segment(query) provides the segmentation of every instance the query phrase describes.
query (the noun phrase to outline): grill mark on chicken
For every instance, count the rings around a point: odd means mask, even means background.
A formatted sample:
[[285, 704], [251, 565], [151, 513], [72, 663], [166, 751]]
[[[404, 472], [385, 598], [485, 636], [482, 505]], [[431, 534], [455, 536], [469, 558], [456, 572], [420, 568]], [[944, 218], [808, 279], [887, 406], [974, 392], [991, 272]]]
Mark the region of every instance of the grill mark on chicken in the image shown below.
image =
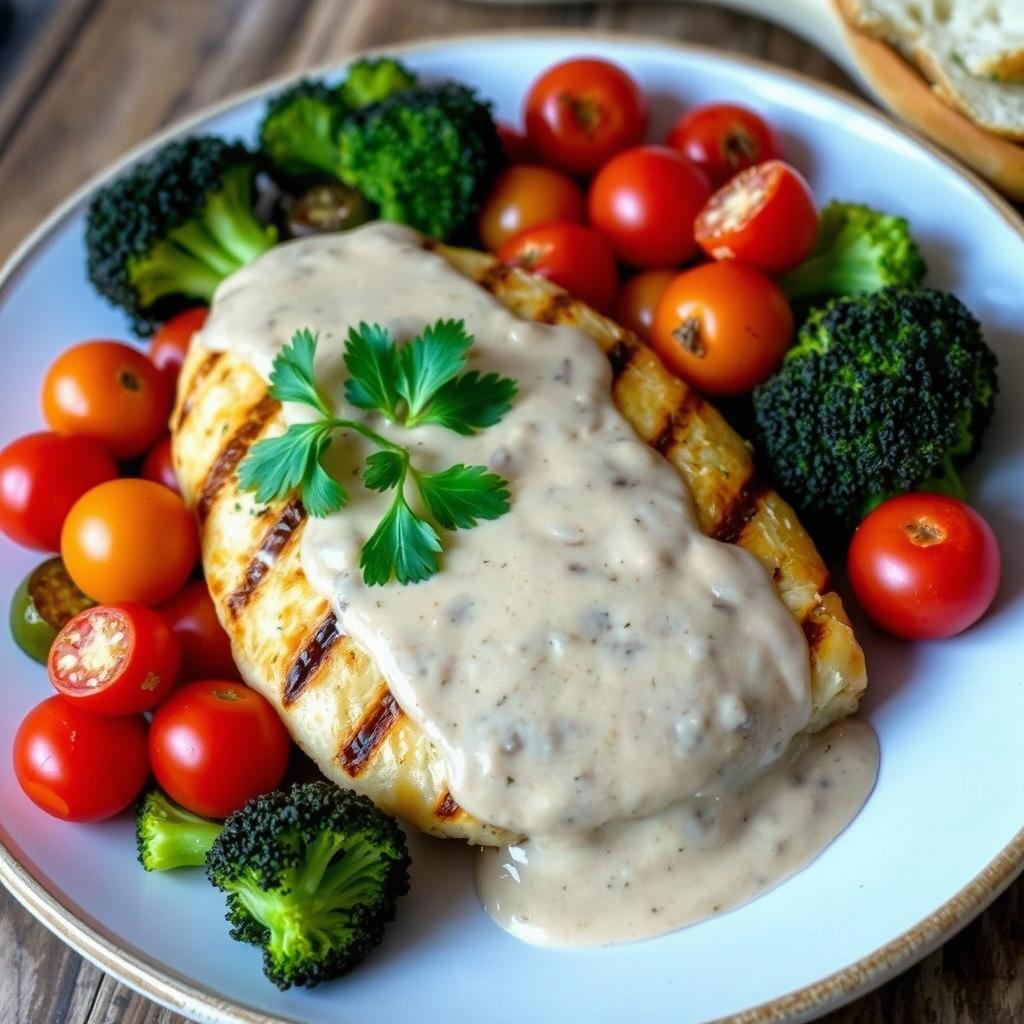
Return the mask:
[[478, 281], [479, 285], [492, 294], [502, 290], [512, 273], [511, 268], [500, 262], [496, 262], [487, 268]]
[[200, 525], [204, 524], [218, 495], [235, 471], [238, 465], [266, 424], [279, 408], [279, 403], [265, 394], [262, 399], [251, 408], [243, 422], [229, 439], [211, 466], [204, 481], [196, 507], [197, 515]]
[[820, 605], [814, 605], [800, 622], [809, 650], [813, 658], [814, 653], [824, 640], [829, 632], [830, 628], [828, 619], [823, 621], [815, 616], [820, 609]]
[[446, 787], [442, 792], [441, 796], [434, 808], [434, 812], [436, 816], [444, 820], [450, 820], [462, 813], [462, 809], [454, 799], [449, 791]]
[[546, 297], [546, 301], [534, 314], [535, 321], [539, 323], [553, 325], [560, 323], [567, 317], [575, 319], [575, 300], [567, 292], [557, 292]]
[[350, 777], [356, 777], [362, 773], [368, 765], [376, 751], [385, 740], [388, 734], [404, 714], [388, 688], [384, 687], [368, 705], [362, 718], [350, 736], [341, 747], [337, 755], [337, 761]]
[[193, 407], [196, 394], [202, 384], [215, 368], [224, 353], [217, 351], [212, 351], [207, 353], [190, 379], [185, 393], [180, 404], [175, 423], [175, 429], [180, 431]]
[[271, 568], [305, 521], [306, 515], [304, 507], [298, 498], [293, 498], [283, 509], [271, 527], [265, 534], [249, 562], [242, 582], [227, 599], [227, 606], [231, 616], [237, 616], [245, 607]]
[[620, 338], [608, 350], [606, 354], [611, 365], [613, 382], [618, 380], [630, 365], [637, 351], [637, 347]]
[[747, 524], [758, 514], [761, 499], [768, 490], [763, 484], [751, 475], [747, 479], [733, 498], [726, 506], [718, 522], [709, 532], [714, 539], [726, 543], [739, 543]]
[[298, 653], [290, 666], [285, 679], [282, 696], [282, 703], [285, 708], [289, 707], [302, 693], [318, 670], [324, 663], [333, 647], [341, 636], [334, 613], [330, 611]]

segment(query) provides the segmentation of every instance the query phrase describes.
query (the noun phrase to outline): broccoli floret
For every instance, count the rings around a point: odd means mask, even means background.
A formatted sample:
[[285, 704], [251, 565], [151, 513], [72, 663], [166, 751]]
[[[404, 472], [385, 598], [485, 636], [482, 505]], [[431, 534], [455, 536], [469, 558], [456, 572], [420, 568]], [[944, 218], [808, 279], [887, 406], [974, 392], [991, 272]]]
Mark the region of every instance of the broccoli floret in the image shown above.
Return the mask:
[[98, 192], [88, 211], [86, 230], [88, 273], [93, 284], [109, 301], [126, 309], [140, 335], [149, 332], [155, 324], [199, 300], [208, 302], [219, 282], [271, 246], [276, 241], [276, 230], [260, 223], [253, 209], [255, 158], [245, 147], [204, 135], [173, 141]]
[[997, 389], [996, 358], [984, 341], [978, 322], [956, 297], [938, 290], [889, 288], [868, 295], [836, 299], [811, 313], [778, 373], [754, 391], [754, 410], [760, 440], [777, 482], [809, 520], [847, 530], [881, 500], [898, 493], [921, 489], [963, 494], [957, 471], [977, 453], [991, 418]]
[[139, 861], [147, 871], [160, 871], [184, 867], [198, 867], [204, 864], [209, 850], [222, 829], [222, 825], [193, 814], [170, 801], [160, 790], [154, 790], [146, 795], [138, 806], [136, 817], [136, 830]]
[[803, 263], [781, 277], [779, 283], [789, 298], [793, 299], [866, 293], [890, 286], [914, 287], [920, 284], [926, 272], [925, 262], [909, 231], [908, 223], [904, 218], [888, 215], [855, 203], [831, 202], [822, 212], [818, 238], [814, 249]]
[[471, 223], [491, 181], [503, 162], [502, 147], [489, 105], [478, 100], [470, 89], [453, 83], [405, 90], [356, 112], [344, 123], [341, 135], [343, 181], [361, 190], [370, 201], [378, 205], [382, 218], [408, 224], [436, 238], [450, 239]]
[[275, 171], [287, 176], [319, 175], [337, 179], [340, 168], [339, 130], [347, 111], [336, 90], [320, 80], [304, 80], [273, 98], [268, 104], [259, 130], [260, 150], [267, 162]]
[[212, 883], [226, 893], [232, 938], [262, 947], [265, 975], [282, 990], [293, 985], [312, 986], [339, 976], [354, 968], [381, 940], [386, 924], [393, 919], [398, 897], [407, 891], [409, 858], [402, 829], [364, 797], [324, 782], [311, 782], [258, 797], [227, 819], [207, 858], [207, 874]]
[[383, 100], [397, 92], [414, 87], [417, 83], [416, 75], [394, 58], [382, 57], [361, 59], [349, 67], [345, 78], [338, 88], [338, 94], [347, 108], [354, 111]]

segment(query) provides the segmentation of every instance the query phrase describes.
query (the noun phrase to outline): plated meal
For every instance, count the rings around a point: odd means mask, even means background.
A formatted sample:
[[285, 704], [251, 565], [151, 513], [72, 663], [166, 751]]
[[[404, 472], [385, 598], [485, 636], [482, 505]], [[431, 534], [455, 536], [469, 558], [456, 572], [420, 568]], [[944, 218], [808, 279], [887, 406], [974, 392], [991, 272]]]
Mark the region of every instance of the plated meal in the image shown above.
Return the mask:
[[[149, 886], [169, 887], [203, 875], [223, 894], [231, 937], [259, 948], [267, 978], [283, 990], [348, 976], [382, 941], [416, 873], [403, 825], [478, 848], [474, 868], [479, 901], [498, 925], [529, 944], [561, 948], [603, 946], [663, 935], [742, 906], [803, 870], [868, 803], [878, 770], [878, 739], [856, 712], [871, 678], [843, 597], [901, 644], [960, 635], [985, 615], [1000, 585], [1000, 555], [993, 531], [970, 502], [960, 474], [982, 449], [999, 393], [996, 357], [977, 318], [951, 290], [934, 286], [912, 221], [852, 197], [815, 196], [800, 167], [801, 148], [754, 109], [733, 103], [696, 103], [655, 139], [646, 94], [625, 65], [576, 55], [542, 70], [527, 88], [521, 126], [496, 121], [486, 97], [456, 80], [435, 80], [388, 56], [355, 62], [338, 80], [304, 80], [268, 100], [254, 146], [204, 132], [168, 141], [101, 186], [90, 200], [84, 241], [89, 280], [146, 344], [100, 339], [75, 344], [54, 361], [40, 387], [49, 431], [19, 438], [0, 452], [0, 525], [12, 539], [52, 555], [26, 578], [11, 606], [14, 639], [45, 668], [55, 691], [28, 712], [14, 739], [14, 769], [23, 794], [55, 818], [94, 823], [135, 808], [137, 852]], [[320, 778], [291, 755], [293, 743], [317, 766]]]

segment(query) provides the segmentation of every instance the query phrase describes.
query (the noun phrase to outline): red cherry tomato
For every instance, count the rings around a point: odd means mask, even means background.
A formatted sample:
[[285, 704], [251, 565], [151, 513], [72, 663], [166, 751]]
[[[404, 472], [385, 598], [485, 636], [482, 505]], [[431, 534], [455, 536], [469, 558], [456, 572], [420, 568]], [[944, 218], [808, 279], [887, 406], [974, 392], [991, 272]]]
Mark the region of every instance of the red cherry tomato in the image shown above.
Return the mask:
[[160, 606], [158, 610], [181, 646], [183, 660], [181, 678], [186, 681], [205, 678], [226, 679], [238, 679], [238, 672], [233, 657], [229, 639], [219, 620], [206, 583], [201, 580], [189, 581], [179, 593]]
[[533, 154], [526, 136], [524, 132], [508, 122], [499, 120], [497, 124], [497, 130], [507, 162], [511, 164], [527, 162], [533, 158]]
[[156, 711], [151, 724], [149, 745], [151, 765], [158, 782], [171, 798], [198, 815], [222, 819], [254, 797], [278, 787], [288, 765], [290, 739], [274, 708], [258, 693], [237, 682], [208, 681], [193, 682], [176, 690]]
[[640, 141], [646, 129], [648, 116], [645, 99], [635, 80], [619, 66], [600, 59], [583, 58], [564, 61], [549, 68], [531, 86], [525, 102], [525, 124], [530, 145], [544, 160], [571, 173], [584, 175], [593, 172], [617, 152]]
[[714, 259], [735, 259], [770, 273], [778, 273], [796, 266], [808, 256], [816, 241], [818, 229], [818, 214], [810, 187], [796, 169], [779, 160], [771, 160], [742, 171], [714, 194], [701, 211], [696, 221], [696, 238], [701, 247]]
[[62, 525], [70, 509], [85, 492], [100, 484], [118, 477], [117, 465], [102, 445], [88, 438], [37, 432], [15, 439], [0, 452], [0, 529], [14, 541], [24, 546], [45, 551], [59, 551]]
[[882, 628], [902, 638], [920, 640], [944, 638], [960, 633], [976, 622], [990, 606], [999, 587], [1001, 560], [997, 542], [989, 525], [974, 509], [954, 498], [932, 494], [915, 493], [889, 499], [870, 513], [855, 532], [848, 554], [849, 576], [856, 596], [868, 615]]
[[506, 264], [520, 267], [550, 280], [564, 288], [575, 297], [603, 313], [610, 308], [617, 288], [617, 271], [614, 258], [605, 240], [594, 230], [579, 224], [558, 222], [528, 229], [506, 242], [498, 251], [498, 257]]
[[642, 146], [620, 153], [602, 168], [592, 183], [588, 199], [589, 222], [608, 239], [617, 258], [638, 268], [663, 267], [687, 261], [698, 252], [694, 236], [694, 220], [712, 191], [704, 173], [673, 150], [659, 146]]
[[121, 715], [150, 710], [162, 701], [177, 681], [181, 664], [181, 654], [178, 643], [163, 618], [156, 612], [142, 605], [128, 603], [90, 608], [71, 619], [59, 632], [51, 647], [48, 662], [49, 678], [54, 687], [67, 698], [98, 714]]
[[772, 280], [752, 268], [729, 262], [706, 264], [681, 273], [667, 288], [657, 306], [652, 332], [653, 346], [668, 367], [701, 390], [711, 394], [728, 395], [746, 392], [776, 371], [793, 337], [794, 320], [785, 296]]
[[98, 821], [114, 816], [132, 804], [144, 785], [149, 773], [145, 719], [140, 715], [113, 717], [96, 715], [60, 696], [55, 695], [41, 702], [27, 714], [15, 736], [13, 752], [15, 774], [22, 789], [35, 804], [51, 815], [69, 821]]
[[174, 468], [171, 450], [171, 441], [169, 436], [160, 440], [147, 454], [143, 463], [141, 475], [144, 479], [163, 485], [176, 493], [180, 493], [180, 489]]
[[715, 187], [722, 185], [740, 171], [758, 163], [781, 156], [781, 148], [774, 130], [757, 114], [745, 107], [736, 104], [716, 103], [698, 107], [679, 118], [666, 139], [667, 144], [703, 170]]
[[617, 298], [614, 317], [616, 322], [632, 331], [645, 341], [649, 339], [658, 302], [668, 286], [678, 275], [677, 270], [650, 270], [635, 275], [627, 280], [622, 287]]
[[158, 329], [150, 341], [149, 357], [168, 382], [172, 395], [193, 334], [202, 327], [208, 315], [208, 309], [204, 307], [196, 307], [182, 312], [171, 318]]
[[508, 168], [499, 176], [483, 206], [479, 218], [479, 235], [486, 248], [494, 253], [508, 240], [525, 229], [557, 221], [581, 222], [584, 218], [584, 201], [580, 189], [568, 176], [551, 168], [534, 165], [516, 165]]

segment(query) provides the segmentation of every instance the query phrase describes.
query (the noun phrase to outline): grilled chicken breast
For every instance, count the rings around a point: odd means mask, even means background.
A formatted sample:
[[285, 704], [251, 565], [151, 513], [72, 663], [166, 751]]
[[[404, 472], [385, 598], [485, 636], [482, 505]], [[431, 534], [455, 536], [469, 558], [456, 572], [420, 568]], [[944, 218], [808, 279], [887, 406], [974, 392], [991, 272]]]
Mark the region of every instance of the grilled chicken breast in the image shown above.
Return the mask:
[[[443, 763], [433, 745], [403, 713], [371, 659], [341, 631], [326, 599], [311, 587], [300, 566], [299, 543], [307, 515], [297, 498], [264, 508], [238, 488], [235, 470], [259, 437], [284, 431], [279, 403], [268, 396], [265, 381], [239, 357], [193, 345], [183, 369], [172, 424], [174, 463], [184, 496], [198, 518], [206, 577], [244, 679], [277, 706], [293, 738], [331, 780], [369, 795], [380, 807], [435, 835], [463, 838], [478, 844], [501, 844], [511, 837], [460, 809], [447, 788]], [[864, 657], [817, 551], [789, 505], [755, 478], [748, 447], [708, 402], [665, 370], [656, 356], [633, 335], [549, 283], [474, 251], [424, 243], [524, 319], [578, 327], [603, 349], [612, 365], [615, 403], [640, 436], [676, 466], [692, 493], [701, 527], [711, 537], [744, 547], [764, 564], [786, 606], [802, 626], [811, 653], [813, 714], [809, 730], [814, 732], [855, 711], [866, 684]]]

